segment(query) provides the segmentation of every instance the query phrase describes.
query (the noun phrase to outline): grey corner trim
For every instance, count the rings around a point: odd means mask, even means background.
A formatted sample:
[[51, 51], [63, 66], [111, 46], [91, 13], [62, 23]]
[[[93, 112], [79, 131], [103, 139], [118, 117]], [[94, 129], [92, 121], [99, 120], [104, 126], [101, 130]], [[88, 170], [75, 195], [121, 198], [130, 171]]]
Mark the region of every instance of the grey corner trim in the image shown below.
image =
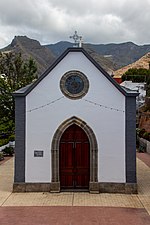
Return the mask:
[[130, 93], [129, 93], [118, 84], [103, 68], [87, 53], [85, 49], [81, 48], [69, 48], [58, 58], [57, 59], [41, 76], [31, 85], [27, 88], [24, 89], [24, 92], [22, 88], [20, 92], [19, 90], [13, 94], [15, 95], [13, 96], [25, 96], [31, 92], [41, 81], [42, 80], [51, 72], [64, 57], [70, 52], [82, 52], [101, 73], [117, 88], [123, 95], [128, 96], [136, 96], [139, 94], [134, 92]]
[[75, 124], [81, 127], [87, 135], [89, 139], [90, 145], [90, 182], [98, 182], [98, 147], [96, 138], [94, 133], [90, 127], [82, 120], [76, 117], [72, 117], [62, 123], [58, 128], [55, 133], [53, 137], [51, 148], [51, 155], [52, 173], [52, 183], [56, 183], [60, 182], [59, 169], [59, 145], [61, 137], [64, 132], [67, 128], [73, 124]]
[[25, 123], [26, 117], [25, 113], [26, 109], [26, 101], [25, 97], [16, 97], [15, 100], [15, 173], [14, 182], [24, 182], [25, 180]]
[[136, 98], [134, 97], [126, 97], [126, 104], [125, 109], [126, 107], [125, 120], [125, 144], [126, 152], [125, 150], [126, 158], [126, 183], [136, 183]]

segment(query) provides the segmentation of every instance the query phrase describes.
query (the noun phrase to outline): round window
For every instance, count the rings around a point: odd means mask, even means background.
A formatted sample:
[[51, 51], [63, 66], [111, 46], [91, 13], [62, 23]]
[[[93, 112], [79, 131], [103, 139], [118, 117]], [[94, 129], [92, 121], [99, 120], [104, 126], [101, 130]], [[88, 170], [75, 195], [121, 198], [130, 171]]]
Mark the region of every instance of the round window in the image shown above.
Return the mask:
[[62, 76], [60, 83], [60, 88], [63, 94], [67, 97], [73, 99], [77, 99], [81, 98], [88, 92], [89, 84], [87, 77], [82, 73], [78, 71], [70, 71], [66, 73]]

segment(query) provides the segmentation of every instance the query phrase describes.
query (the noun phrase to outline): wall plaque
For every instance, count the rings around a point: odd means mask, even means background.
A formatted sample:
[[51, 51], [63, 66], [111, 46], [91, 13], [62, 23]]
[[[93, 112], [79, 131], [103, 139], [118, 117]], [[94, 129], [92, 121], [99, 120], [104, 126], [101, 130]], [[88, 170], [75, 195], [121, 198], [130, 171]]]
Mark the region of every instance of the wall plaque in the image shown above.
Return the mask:
[[34, 153], [34, 157], [43, 157], [43, 155], [44, 151], [40, 150], [35, 150]]

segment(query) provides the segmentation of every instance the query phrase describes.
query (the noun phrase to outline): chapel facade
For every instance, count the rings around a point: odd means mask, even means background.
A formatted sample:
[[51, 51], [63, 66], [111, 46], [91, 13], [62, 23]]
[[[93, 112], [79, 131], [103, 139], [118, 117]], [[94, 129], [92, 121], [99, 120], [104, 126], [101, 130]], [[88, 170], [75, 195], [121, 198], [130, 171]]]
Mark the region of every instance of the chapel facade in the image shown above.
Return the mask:
[[14, 192], [41, 191], [48, 191], [52, 192], [84, 190], [93, 193], [107, 192], [122, 193], [137, 193], [136, 168], [136, 97], [139, 93], [123, 88], [107, 74], [83, 48], [69, 48], [63, 53], [43, 75], [34, 83], [15, 92], [16, 114], [16, 134], [15, 163]]

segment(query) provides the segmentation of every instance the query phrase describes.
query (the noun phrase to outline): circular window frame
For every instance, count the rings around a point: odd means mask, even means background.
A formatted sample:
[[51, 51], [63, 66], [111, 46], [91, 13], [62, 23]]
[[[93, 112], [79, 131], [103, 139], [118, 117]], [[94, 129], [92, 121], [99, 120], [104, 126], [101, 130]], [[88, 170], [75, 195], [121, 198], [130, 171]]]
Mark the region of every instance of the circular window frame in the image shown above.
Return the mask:
[[[73, 99], [75, 100], [80, 99], [86, 95], [88, 91], [89, 87], [89, 82], [86, 76], [82, 72], [74, 70], [71, 71], [67, 72], [62, 76], [62, 77], [60, 81], [60, 88], [63, 94], [68, 98]], [[83, 91], [78, 92], [80, 93], [74, 94], [69, 92], [66, 88], [65, 83], [66, 85], [66, 80], [71, 76], [72, 76], [75, 75], [81, 78], [83, 82], [84, 86], [82, 90]]]

